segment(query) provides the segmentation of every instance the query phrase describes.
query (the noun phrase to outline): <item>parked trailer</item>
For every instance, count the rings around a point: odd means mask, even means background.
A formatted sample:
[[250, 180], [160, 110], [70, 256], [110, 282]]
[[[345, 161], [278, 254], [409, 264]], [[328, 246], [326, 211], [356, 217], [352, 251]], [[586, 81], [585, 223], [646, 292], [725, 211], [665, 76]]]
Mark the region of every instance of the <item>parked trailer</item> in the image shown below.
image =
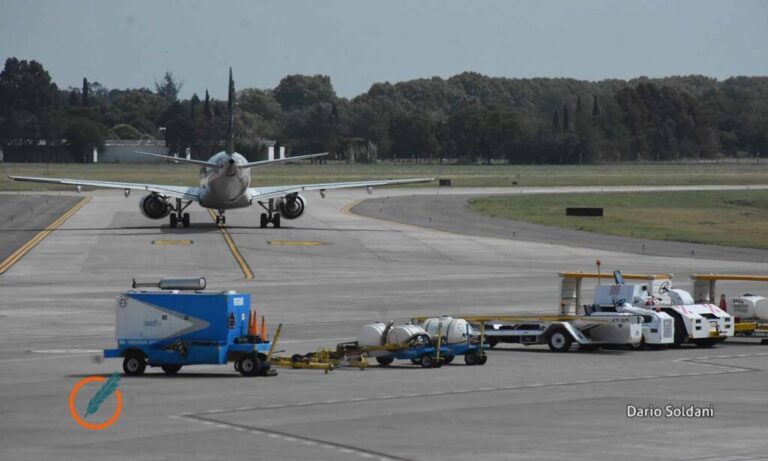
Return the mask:
[[[123, 358], [123, 369], [127, 375], [142, 375], [147, 366], [161, 368], [167, 374], [175, 374], [184, 366], [202, 364], [223, 364], [234, 362], [236, 370], [245, 376], [276, 374], [271, 368], [268, 359], [273, 343], [257, 333], [255, 313], [250, 310], [250, 295], [233, 291], [204, 291], [206, 284], [204, 278], [190, 279], [163, 279], [159, 283], [141, 284], [134, 282], [134, 288], [151, 286], [161, 289], [156, 291], [130, 290], [119, 295], [116, 302], [116, 332], [117, 348], [104, 350], [104, 358]], [[262, 320], [262, 332], [266, 330]]]
[[437, 334], [431, 335], [419, 325], [413, 324], [396, 325], [392, 322], [377, 322], [364, 326], [358, 335], [356, 345], [362, 353], [375, 359], [380, 366], [388, 366], [396, 360], [406, 360], [426, 368], [440, 368], [445, 362], [447, 356], [450, 362], [456, 355], [464, 355], [466, 365], [484, 365], [487, 361], [487, 357], [483, 352], [480, 343], [476, 341], [467, 341], [461, 344], [443, 344], [442, 323], [438, 328]]
[[[735, 318], [734, 335], [742, 337], [768, 338], [768, 298], [749, 293], [734, 297], [728, 297], [722, 292], [718, 303], [720, 308], [730, 313]], [[701, 302], [707, 302], [712, 303], [716, 302], [717, 286], [717, 281], [748, 282], [768, 282], [768, 276], [758, 275], [714, 274], [694, 274], [690, 276], [694, 283], [693, 297]], [[768, 339], [763, 339], [761, 344], [768, 344]]]
[[508, 316], [461, 316], [471, 323], [476, 324], [483, 330], [486, 339], [491, 347], [495, 347], [498, 343], [515, 343], [525, 345], [547, 345], [552, 352], [567, 352], [575, 342], [583, 349], [595, 349], [601, 346], [637, 346], [642, 342], [642, 317], [629, 314], [615, 314], [608, 316], [542, 316], [530, 315]]

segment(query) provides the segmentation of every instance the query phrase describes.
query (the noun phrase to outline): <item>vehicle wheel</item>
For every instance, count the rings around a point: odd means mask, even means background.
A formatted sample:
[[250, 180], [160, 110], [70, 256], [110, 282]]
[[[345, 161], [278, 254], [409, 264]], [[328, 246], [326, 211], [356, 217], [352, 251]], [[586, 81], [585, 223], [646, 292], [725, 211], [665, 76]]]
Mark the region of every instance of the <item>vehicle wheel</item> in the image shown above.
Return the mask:
[[547, 339], [548, 345], [551, 351], [556, 352], [567, 352], [570, 348], [572, 343], [572, 339], [569, 333], [563, 328], [558, 328], [551, 333]]
[[497, 346], [499, 342], [499, 339], [494, 337], [492, 337], [487, 339], [484, 341], [488, 344], [490, 348], [493, 348]]
[[181, 365], [162, 365], [161, 367], [165, 374], [169, 375], [173, 375], [177, 374], [182, 367]]
[[182, 223], [184, 228], [189, 228], [190, 226], [190, 217], [189, 213], [184, 213], [182, 219]]
[[126, 375], [133, 376], [138, 376], [143, 374], [146, 368], [146, 360], [143, 354], [139, 352], [131, 352], [124, 358], [123, 365], [123, 369]]
[[172, 213], [170, 216], [170, 227], [172, 228], [176, 228], [178, 223], [178, 219], [176, 215], [177, 214]]
[[377, 363], [381, 366], [387, 366], [391, 364], [394, 360], [394, 358], [392, 357], [382, 356], [384, 357], [376, 357], [376, 359]]
[[449, 364], [454, 360], [455, 356], [451, 355], [445, 355], [444, 354], [442, 363], [445, 364]]
[[268, 224], [268, 218], [266, 213], [262, 213], [260, 219], [260, 228], [266, 228]]
[[234, 361], [234, 367], [235, 371], [241, 372], [240, 371], [240, 361], [239, 359]]
[[279, 214], [275, 214], [273, 217], [273, 227], [276, 228], [280, 228], [281, 222], [281, 218]]
[[467, 352], [464, 356], [464, 358], [466, 365], [471, 366], [477, 365], [479, 363], [479, 359], [478, 355], [474, 352]]
[[687, 337], [687, 331], [683, 320], [680, 314], [673, 311], [671, 312], [667, 311], [667, 313], [673, 316], [674, 320], [674, 338], [673, 342], [672, 347], [678, 348], [686, 341]]
[[694, 341], [695, 346], [701, 348], [707, 348], [712, 347], [715, 345], [716, 341], [711, 339], [702, 339]]
[[247, 377], [255, 376], [260, 373], [261, 367], [261, 362], [259, 358], [254, 354], [250, 354], [243, 356], [240, 360], [240, 373], [244, 376], [249, 376]]
[[484, 365], [486, 364], [488, 360], [488, 356], [485, 354], [484, 354], [479, 357], [478, 365]]
[[423, 368], [430, 368], [434, 366], [435, 362], [434, 358], [430, 355], [423, 355], [420, 359], [420, 363]]

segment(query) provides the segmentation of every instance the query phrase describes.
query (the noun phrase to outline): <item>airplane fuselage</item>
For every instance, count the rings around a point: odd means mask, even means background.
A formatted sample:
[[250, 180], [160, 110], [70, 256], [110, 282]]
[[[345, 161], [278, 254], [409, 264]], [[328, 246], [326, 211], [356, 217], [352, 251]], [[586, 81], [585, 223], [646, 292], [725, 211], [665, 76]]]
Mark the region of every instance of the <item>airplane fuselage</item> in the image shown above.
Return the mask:
[[219, 168], [202, 167], [200, 171], [200, 184], [201, 190], [200, 205], [209, 208], [223, 210], [227, 209], [247, 207], [251, 205], [251, 199], [247, 191], [251, 181], [250, 168], [242, 168], [237, 165], [245, 165], [248, 159], [237, 153], [228, 154], [224, 152], [219, 152], [210, 158], [209, 162], [223, 165]]

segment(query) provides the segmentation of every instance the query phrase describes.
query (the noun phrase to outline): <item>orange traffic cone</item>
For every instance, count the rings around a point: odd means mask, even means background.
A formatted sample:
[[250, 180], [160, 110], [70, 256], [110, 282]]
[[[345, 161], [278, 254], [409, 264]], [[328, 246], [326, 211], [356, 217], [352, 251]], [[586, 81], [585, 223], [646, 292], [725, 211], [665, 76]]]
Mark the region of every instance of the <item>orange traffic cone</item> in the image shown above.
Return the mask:
[[719, 308], [723, 310], [723, 311], [727, 311], [727, 305], [725, 295], [723, 292], [721, 295], [719, 306]]
[[250, 313], [249, 321], [248, 336], [256, 336], [257, 334], [257, 323], [256, 312], [253, 310], [251, 310]]
[[267, 341], [267, 331], [266, 327], [265, 320], [264, 316], [262, 316], [261, 321], [261, 337], [262, 341]]

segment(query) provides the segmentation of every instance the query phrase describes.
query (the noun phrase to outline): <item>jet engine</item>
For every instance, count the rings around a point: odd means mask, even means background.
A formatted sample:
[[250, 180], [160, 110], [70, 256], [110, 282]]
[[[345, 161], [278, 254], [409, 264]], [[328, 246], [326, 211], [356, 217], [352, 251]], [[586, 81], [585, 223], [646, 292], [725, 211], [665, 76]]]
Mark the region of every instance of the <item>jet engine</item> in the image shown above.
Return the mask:
[[171, 211], [171, 207], [165, 198], [155, 193], [151, 193], [142, 198], [139, 204], [141, 213], [146, 217], [152, 219], [161, 219], [167, 217]]
[[278, 202], [277, 208], [280, 214], [283, 218], [291, 220], [299, 217], [303, 214], [307, 202], [305, 198], [297, 194], [286, 197]]

